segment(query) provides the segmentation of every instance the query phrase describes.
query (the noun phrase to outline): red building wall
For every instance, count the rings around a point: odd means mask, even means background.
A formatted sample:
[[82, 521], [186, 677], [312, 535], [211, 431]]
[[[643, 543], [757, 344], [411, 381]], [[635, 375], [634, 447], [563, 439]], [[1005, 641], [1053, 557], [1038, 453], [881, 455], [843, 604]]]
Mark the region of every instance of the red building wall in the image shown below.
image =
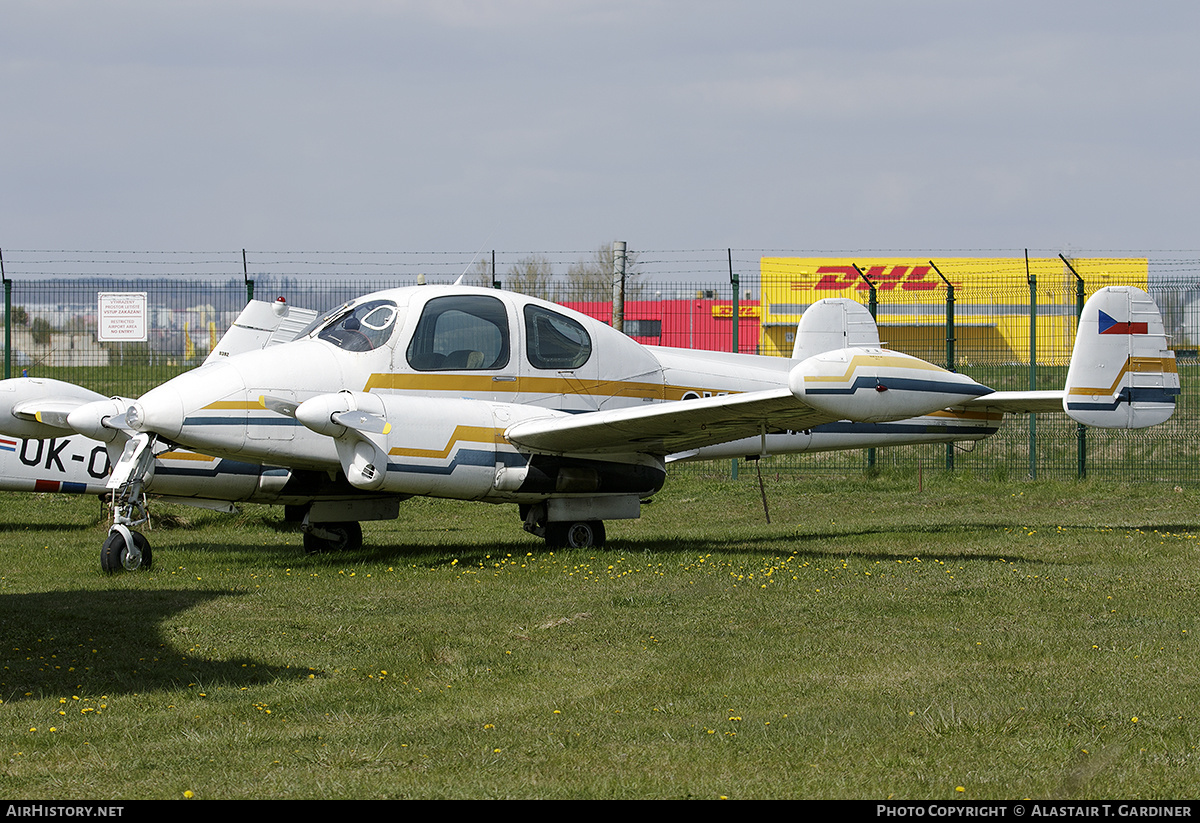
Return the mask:
[[[733, 301], [705, 298], [690, 299], [626, 301], [624, 308], [624, 332], [642, 344], [727, 352], [733, 351]], [[761, 310], [758, 301], [739, 301], [738, 350], [743, 353], [759, 353]], [[611, 325], [612, 305], [608, 302], [568, 302], [563, 305]]]

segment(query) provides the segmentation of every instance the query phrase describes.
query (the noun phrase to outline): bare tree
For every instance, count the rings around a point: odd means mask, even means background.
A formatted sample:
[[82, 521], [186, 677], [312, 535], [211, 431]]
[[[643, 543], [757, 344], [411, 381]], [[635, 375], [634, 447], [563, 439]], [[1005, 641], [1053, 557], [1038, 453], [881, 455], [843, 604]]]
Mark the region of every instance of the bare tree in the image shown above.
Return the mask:
[[553, 300], [555, 290], [552, 282], [553, 270], [551, 261], [543, 255], [530, 255], [520, 260], [509, 268], [504, 285], [509, 290], [548, 300]]
[[[614, 255], [612, 245], [601, 245], [591, 258], [580, 260], [570, 265], [567, 274], [568, 296], [570, 300], [607, 302], [612, 300]], [[626, 299], [638, 299], [644, 288], [637, 280], [638, 274], [636, 253], [626, 252]]]
[[493, 281], [494, 277], [492, 269], [492, 261], [489, 259], [480, 259], [472, 266], [463, 281], [465, 284], [487, 288], [492, 288], [494, 285]]

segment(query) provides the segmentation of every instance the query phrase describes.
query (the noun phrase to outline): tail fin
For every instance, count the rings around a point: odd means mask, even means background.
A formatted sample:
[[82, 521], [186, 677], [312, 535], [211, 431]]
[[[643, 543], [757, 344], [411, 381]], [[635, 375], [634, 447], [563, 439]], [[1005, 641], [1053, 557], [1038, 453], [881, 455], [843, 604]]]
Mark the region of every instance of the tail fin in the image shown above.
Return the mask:
[[1066, 383], [1063, 404], [1067, 414], [1080, 423], [1102, 428], [1141, 428], [1160, 424], [1171, 417], [1180, 388], [1174, 353], [1169, 350], [1161, 315], [1155, 302], [1145, 291], [1133, 286], [1111, 286], [1097, 291], [1086, 303], [1080, 321]]
[[[258, 350], [295, 339], [317, 315], [316, 311], [289, 306], [281, 296], [272, 303], [254, 300], [249, 302], [232, 325], [211, 349], [204, 363], [207, 364], [244, 351]], [[210, 325], [210, 337], [216, 333]]]
[[875, 320], [864, 305], [847, 298], [825, 298], [812, 303], [803, 314], [798, 324], [792, 356], [794, 360], [802, 360], [820, 353], [854, 347], [868, 347], [877, 348], [881, 345]]

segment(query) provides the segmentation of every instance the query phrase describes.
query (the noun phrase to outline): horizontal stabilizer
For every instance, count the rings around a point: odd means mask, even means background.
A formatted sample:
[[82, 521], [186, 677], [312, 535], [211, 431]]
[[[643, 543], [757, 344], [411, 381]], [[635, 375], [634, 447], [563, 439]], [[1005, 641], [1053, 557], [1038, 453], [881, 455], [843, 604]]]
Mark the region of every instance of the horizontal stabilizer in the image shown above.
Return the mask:
[[1130, 286], [1110, 286], [1097, 291], [1088, 301], [1082, 312], [1066, 383], [1063, 406], [1068, 415], [1084, 425], [1107, 428], [1143, 428], [1164, 422], [1171, 417], [1181, 388], [1174, 353], [1169, 349], [1162, 318], [1155, 301], [1142, 289]]

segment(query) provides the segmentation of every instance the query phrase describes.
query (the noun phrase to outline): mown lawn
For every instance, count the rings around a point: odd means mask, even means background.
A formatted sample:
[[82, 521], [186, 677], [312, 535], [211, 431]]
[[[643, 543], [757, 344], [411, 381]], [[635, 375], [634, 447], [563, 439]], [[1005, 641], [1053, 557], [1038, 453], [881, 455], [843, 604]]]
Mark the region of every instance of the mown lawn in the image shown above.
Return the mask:
[[237, 517], [163, 506], [150, 536], [156, 554], [152, 571], [108, 577], [99, 572], [98, 552], [107, 526], [97, 501], [63, 496], [0, 495], [0, 527], [9, 558], [0, 580], [0, 794], [11, 799], [264, 798], [1173, 798], [1193, 796], [1200, 785], [1196, 581], [1200, 579], [1198, 491], [1160, 484], [986, 482], [934, 473], [841, 479], [767, 478], [768, 525], [753, 474], [735, 483], [694, 472], [675, 475], [639, 521], [610, 523], [606, 550], [552, 551], [522, 531], [513, 508], [426, 500], [407, 501], [396, 521], [365, 524], [367, 547], [353, 554], [305, 556], [277, 510], [251, 507]]

